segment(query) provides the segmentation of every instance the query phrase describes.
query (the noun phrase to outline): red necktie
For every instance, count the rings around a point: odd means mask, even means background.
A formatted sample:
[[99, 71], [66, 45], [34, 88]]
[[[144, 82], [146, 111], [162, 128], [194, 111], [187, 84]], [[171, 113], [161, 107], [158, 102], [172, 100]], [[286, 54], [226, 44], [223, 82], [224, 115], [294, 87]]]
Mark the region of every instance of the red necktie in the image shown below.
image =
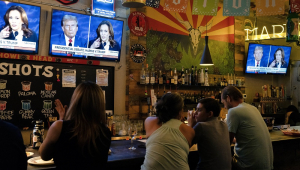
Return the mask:
[[[259, 61], [257, 61], [257, 63], [256, 67], [259, 67]], [[255, 71], [256, 74], [259, 72]]]
[[[69, 39], [69, 46], [72, 46], [72, 39]], [[67, 52], [67, 56], [72, 56], [72, 54], [68, 54]]]

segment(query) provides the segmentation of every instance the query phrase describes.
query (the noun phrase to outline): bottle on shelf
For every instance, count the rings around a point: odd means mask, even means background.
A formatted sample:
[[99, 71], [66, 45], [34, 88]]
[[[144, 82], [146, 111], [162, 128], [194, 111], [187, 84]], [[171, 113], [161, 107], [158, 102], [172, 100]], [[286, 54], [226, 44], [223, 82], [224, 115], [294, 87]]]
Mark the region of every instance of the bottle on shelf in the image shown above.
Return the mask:
[[148, 68], [148, 64], [146, 64], [146, 69], [145, 74], [146, 74], [145, 79], [145, 83], [147, 86], [150, 82], [150, 77]]
[[150, 84], [153, 85], [155, 84], [155, 72], [154, 67], [152, 67], [151, 72], [150, 80]]
[[188, 80], [188, 85], [193, 85], [191, 84], [192, 82], [192, 76], [191, 69], [189, 69]]
[[195, 66], [194, 77], [194, 85], [196, 85], [197, 87], [198, 83], [198, 77], [197, 66]]
[[155, 84], [159, 84], [159, 75], [158, 71], [155, 71]]
[[178, 76], [176, 68], [174, 69], [174, 73], [173, 80], [174, 78], [173, 82], [174, 80], [174, 85], [177, 85], [178, 83]]
[[170, 84], [174, 84], [174, 76], [173, 71], [170, 67]]
[[188, 69], [186, 69], [185, 80], [185, 85], [188, 85], [189, 80], [188, 82], [189, 78], [189, 74]]
[[190, 80], [191, 78], [190, 82], [190, 85], [194, 85], [194, 66], [192, 65], [191, 71], [191, 75]]
[[201, 68], [201, 75], [200, 73], [201, 77], [200, 80], [201, 86], [204, 86], [205, 81], [203, 80], [205, 79], [204, 76], [203, 68]]
[[209, 79], [208, 72], [208, 68], [205, 68], [205, 78], [204, 82], [205, 80], [204, 86], [209, 86]]
[[201, 82], [201, 69], [198, 70], [198, 74], [197, 81], [198, 85], [201, 85], [200, 80]]
[[170, 84], [170, 71], [167, 71], [166, 76], [166, 84]]
[[182, 67], [181, 76], [181, 84], [184, 85], [185, 83], [185, 74], [184, 67]]
[[145, 81], [146, 78], [144, 66], [144, 64], [142, 64], [142, 68], [140, 74], [140, 84], [145, 84], [145, 83], [146, 79]]
[[159, 84], [163, 84], [163, 77], [162, 72], [163, 71], [159, 70], [159, 79], [158, 77], [159, 81]]
[[230, 79], [229, 74], [228, 72], [227, 79], [227, 85], [230, 85]]

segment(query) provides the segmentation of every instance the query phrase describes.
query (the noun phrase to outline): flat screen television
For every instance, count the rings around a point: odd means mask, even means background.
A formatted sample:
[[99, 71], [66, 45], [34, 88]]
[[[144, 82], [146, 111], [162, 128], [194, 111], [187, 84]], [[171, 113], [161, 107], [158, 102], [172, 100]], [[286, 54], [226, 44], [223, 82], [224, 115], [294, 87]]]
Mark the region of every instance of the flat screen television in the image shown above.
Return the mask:
[[0, 8], [1, 6], [0, 15], [0, 52], [24, 53], [27, 54], [37, 54], [38, 52], [39, 37], [40, 21], [40, 16], [41, 8], [38, 6], [29, 5], [17, 3], [6, 1], [0, 1]]
[[289, 63], [290, 56], [291, 52], [291, 47], [289, 46], [271, 45], [261, 44], [249, 43], [248, 54], [247, 58], [246, 65], [245, 73], [256, 74], [286, 74]]
[[83, 58], [95, 60], [120, 61], [120, 57], [122, 41], [123, 25], [123, 21], [114, 19], [107, 18], [76, 13], [58, 10], [52, 10], [52, 17], [51, 30], [50, 43], [49, 54], [51, 55], [72, 58]]

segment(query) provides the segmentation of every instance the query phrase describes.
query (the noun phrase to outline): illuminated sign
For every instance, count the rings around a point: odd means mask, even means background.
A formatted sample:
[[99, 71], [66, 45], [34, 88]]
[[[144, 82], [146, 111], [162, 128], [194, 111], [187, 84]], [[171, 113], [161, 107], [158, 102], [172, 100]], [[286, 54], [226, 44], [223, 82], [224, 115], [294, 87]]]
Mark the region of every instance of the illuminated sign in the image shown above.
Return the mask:
[[114, 0], [92, 0], [92, 13], [93, 15], [97, 15], [106, 17], [113, 18], [115, 17], [114, 4]]
[[244, 29], [246, 32], [246, 41], [249, 40], [260, 40], [264, 39], [279, 38], [284, 38], [286, 36], [285, 29], [285, 24], [281, 25], [272, 25], [273, 30], [270, 32], [268, 31], [266, 26], [263, 26], [262, 30], [260, 34], [258, 34], [258, 27], [251, 29]]

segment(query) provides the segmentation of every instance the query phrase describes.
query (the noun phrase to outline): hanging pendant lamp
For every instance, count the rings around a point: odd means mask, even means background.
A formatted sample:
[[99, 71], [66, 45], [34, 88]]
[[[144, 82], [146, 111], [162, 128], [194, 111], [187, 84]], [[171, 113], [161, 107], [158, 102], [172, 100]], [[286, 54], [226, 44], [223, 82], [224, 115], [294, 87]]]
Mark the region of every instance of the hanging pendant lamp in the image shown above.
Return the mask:
[[123, 0], [122, 6], [129, 8], [140, 8], [145, 6], [146, 2], [146, 0]]
[[202, 56], [200, 63], [201, 66], [210, 66], [214, 65], [212, 61], [210, 52], [208, 47], [208, 43], [207, 28], [207, 17], [206, 20], [206, 31], [205, 42], [205, 46]]

